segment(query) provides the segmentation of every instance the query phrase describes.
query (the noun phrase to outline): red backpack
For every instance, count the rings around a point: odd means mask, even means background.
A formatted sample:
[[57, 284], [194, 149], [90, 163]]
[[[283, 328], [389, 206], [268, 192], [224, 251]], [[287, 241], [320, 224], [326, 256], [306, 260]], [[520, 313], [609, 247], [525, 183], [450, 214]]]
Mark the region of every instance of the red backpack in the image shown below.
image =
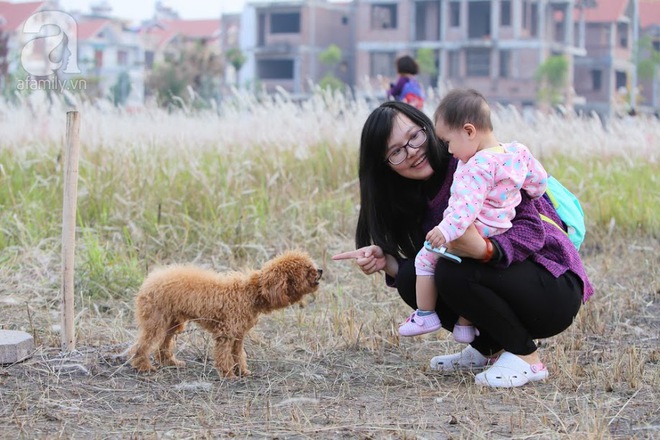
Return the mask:
[[399, 100], [407, 103], [421, 110], [424, 104], [424, 95], [420, 83], [414, 78], [409, 78], [409, 80], [404, 84]]

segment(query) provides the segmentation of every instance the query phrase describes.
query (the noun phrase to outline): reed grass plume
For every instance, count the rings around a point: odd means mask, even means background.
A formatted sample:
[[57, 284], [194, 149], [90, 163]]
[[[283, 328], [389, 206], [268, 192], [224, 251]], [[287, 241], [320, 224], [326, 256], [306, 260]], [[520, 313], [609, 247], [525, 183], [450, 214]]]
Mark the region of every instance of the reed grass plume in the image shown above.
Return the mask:
[[[283, 92], [270, 96], [259, 96], [246, 92], [238, 92], [222, 101], [217, 107], [209, 110], [173, 110], [151, 107], [128, 111], [100, 101], [94, 104], [80, 103], [77, 108], [82, 114], [82, 139], [87, 150], [105, 146], [132, 151], [136, 149], [156, 149], [161, 154], [194, 154], [200, 150], [211, 149], [220, 153], [236, 149], [257, 148], [272, 151], [291, 150], [304, 157], [310, 147], [320, 144], [357, 146], [363, 122], [379, 101], [374, 96], [354, 97], [338, 92], [319, 90], [307, 100], [298, 101]], [[604, 122], [595, 115], [566, 116], [559, 113], [547, 114], [536, 111], [519, 112], [514, 108], [494, 105], [493, 117], [495, 129], [499, 139], [519, 141], [527, 145], [538, 155], [569, 154], [577, 158], [598, 155], [622, 157], [642, 157], [651, 162], [657, 162], [660, 142], [660, 125], [654, 118], [640, 117], [611, 118]], [[57, 100], [51, 105], [27, 101], [35, 98], [25, 98], [24, 105], [15, 106], [0, 102], [0, 130], [3, 134], [2, 147], [19, 150], [42, 148], [53, 143], [61, 143], [65, 133], [65, 112], [70, 108]], [[431, 117], [439, 98], [433, 95], [424, 109]]]

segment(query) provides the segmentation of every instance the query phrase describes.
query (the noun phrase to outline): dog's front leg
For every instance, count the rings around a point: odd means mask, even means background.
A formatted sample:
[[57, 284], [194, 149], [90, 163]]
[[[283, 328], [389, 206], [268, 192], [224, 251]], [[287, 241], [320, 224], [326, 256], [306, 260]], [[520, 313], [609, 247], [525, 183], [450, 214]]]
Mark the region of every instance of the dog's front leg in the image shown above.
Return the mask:
[[234, 339], [224, 336], [219, 336], [215, 338], [214, 358], [216, 367], [219, 373], [228, 378], [235, 377], [234, 368], [236, 365], [232, 353], [232, 343]]
[[247, 376], [251, 374], [250, 370], [248, 370], [245, 349], [244, 351], [243, 337], [241, 336], [236, 339], [233, 344], [232, 351], [234, 362], [237, 367], [239, 375], [243, 376]]

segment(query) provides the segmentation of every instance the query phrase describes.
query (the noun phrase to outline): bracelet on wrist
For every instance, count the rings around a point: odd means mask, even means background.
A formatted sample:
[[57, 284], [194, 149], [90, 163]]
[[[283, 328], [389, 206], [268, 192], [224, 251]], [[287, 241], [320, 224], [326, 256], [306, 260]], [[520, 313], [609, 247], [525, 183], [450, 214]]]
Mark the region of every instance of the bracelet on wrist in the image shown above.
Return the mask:
[[490, 262], [493, 256], [494, 251], [494, 247], [493, 244], [489, 238], [484, 238], [484, 239], [486, 243], [486, 251], [485, 255], [481, 260], [481, 262], [486, 263]]

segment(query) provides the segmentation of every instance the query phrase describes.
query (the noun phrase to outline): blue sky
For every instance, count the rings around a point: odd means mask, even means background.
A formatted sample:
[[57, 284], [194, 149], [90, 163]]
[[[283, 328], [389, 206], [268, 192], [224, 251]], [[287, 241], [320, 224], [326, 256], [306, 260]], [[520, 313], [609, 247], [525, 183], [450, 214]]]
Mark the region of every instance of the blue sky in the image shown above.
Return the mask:
[[[164, 2], [178, 12], [183, 19], [206, 19], [219, 17], [223, 13], [239, 12], [245, 3], [245, 0], [215, 0], [211, 1], [199, 0], [164, 0]], [[155, 0], [108, 0], [113, 9], [113, 15], [122, 18], [137, 20], [147, 19], [152, 17], [154, 9]], [[99, 2], [96, 0], [59, 0], [60, 6], [64, 9], [69, 11], [76, 10], [83, 12], [89, 12], [91, 5]]]

